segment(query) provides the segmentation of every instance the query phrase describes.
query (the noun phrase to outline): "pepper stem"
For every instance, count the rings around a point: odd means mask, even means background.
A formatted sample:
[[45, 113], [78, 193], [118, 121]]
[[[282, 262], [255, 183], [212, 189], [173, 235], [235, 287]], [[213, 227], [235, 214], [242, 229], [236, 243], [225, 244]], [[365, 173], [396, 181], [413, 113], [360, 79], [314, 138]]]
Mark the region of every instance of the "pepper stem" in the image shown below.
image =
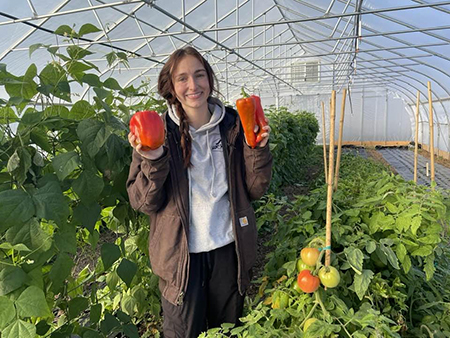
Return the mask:
[[244, 87], [241, 87], [241, 94], [244, 98], [248, 98], [249, 96], [245, 91]]

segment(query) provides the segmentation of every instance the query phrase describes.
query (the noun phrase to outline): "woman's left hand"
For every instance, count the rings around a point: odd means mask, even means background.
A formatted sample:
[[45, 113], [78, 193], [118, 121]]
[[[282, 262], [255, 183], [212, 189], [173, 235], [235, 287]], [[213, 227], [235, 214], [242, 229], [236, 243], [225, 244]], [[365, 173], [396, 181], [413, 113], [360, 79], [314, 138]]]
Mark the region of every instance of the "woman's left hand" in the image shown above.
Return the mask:
[[[269, 135], [271, 130], [268, 119], [266, 118], [267, 125], [262, 127], [266, 132], [265, 131], [262, 135], [261, 133], [261, 141], [259, 142], [257, 146], [263, 148], [261, 147], [265, 147], [269, 140]], [[258, 133], [259, 129], [259, 126], [256, 125], [255, 128], [255, 133]]]

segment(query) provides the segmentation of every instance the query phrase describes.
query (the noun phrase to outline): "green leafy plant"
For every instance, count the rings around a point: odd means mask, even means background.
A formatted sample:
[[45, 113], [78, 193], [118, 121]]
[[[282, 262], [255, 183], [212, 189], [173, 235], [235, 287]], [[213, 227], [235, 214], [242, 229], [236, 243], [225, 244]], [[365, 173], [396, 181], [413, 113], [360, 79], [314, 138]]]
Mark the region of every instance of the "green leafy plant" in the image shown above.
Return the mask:
[[[46, 48], [54, 60], [40, 70], [32, 63], [23, 76], [12, 75], [4, 64], [0, 64], [0, 83], [10, 97], [0, 100], [0, 128], [3, 135], [0, 140], [0, 331], [3, 338], [44, 336], [65, 337], [74, 334], [85, 337], [105, 337], [121, 332], [128, 337], [158, 335], [160, 316], [158, 280], [150, 269], [147, 251], [148, 220], [130, 208], [125, 187], [131, 155], [131, 148], [126, 140], [130, 115], [136, 111], [148, 108], [161, 109], [160, 102], [148, 93], [145, 82], [138, 89], [131, 86], [122, 88], [114, 77], [101, 78], [95, 65], [85, 59], [92, 52], [77, 45], [78, 39], [84, 35], [100, 31], [94, 25], [86, 24], [77, 31], [69, 26], [61, 26], [55, 31], [73, 44], [64, 49], [37, 44], [30, 47], [30, 54], [39, 48]], [[105, 55], [111, 65], [118, 61], [126, 65], [126, 54]], [[89, 252], [94, 255], [85, 266], [75, 266], [75, 259], [79, 265], [81, 252]], [[80, 85], [93, 97], [91, 101], [73, 91]], [[109, 234], [114, 234], [111, 241], [103, 240]], [[140, 336], [138, 327], [144, 330]]]

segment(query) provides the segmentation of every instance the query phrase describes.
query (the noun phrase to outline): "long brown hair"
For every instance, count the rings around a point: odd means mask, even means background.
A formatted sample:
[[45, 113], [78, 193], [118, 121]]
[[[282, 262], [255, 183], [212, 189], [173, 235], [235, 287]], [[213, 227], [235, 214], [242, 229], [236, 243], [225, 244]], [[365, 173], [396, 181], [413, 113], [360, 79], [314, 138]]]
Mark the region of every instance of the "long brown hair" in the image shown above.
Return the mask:
[[209, 97], [214, 93], [219, 93], [216, 87], [217, 79], [209, 63], [195, 48], [188, 46], [174, 51], [166, 62], [161, 71], [158, 78], [158, 92], [163, 98], [167, 100], [168, 104], [176, 106], [176, 112], [180, 120], [179, 128], [181, 136], [181, 145], [184, 165], [185, 169], [191, 165], [190, 160], [191, 156], [192, 140], [189, 131], [189, 125], [186, 113], [176, 96], [173, 83], [172, 76], [173, 71], [181, 60], [188, 55], [197, 58], [205, 68], [207, 74], [210, 90]]

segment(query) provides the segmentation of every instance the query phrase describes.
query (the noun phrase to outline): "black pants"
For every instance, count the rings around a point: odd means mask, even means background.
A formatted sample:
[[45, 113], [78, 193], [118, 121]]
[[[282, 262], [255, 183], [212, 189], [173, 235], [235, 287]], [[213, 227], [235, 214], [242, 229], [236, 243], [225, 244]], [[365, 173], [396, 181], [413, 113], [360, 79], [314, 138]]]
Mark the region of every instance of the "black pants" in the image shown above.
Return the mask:
[[162, 297], [162, 304], [164, 320], [163, 329], [165, 338], [196, 338], [201, 333], [210, 328], [218, 327], [223, 323], [234, 323], [238, 325], [243, 309], [244, 297], [239, 294], [237, 282], [237, 258], [235, 250], [235, 242], [209, 252], [190, 254], [190, 265], [188, 286], [182, 305], [175, 306]]

